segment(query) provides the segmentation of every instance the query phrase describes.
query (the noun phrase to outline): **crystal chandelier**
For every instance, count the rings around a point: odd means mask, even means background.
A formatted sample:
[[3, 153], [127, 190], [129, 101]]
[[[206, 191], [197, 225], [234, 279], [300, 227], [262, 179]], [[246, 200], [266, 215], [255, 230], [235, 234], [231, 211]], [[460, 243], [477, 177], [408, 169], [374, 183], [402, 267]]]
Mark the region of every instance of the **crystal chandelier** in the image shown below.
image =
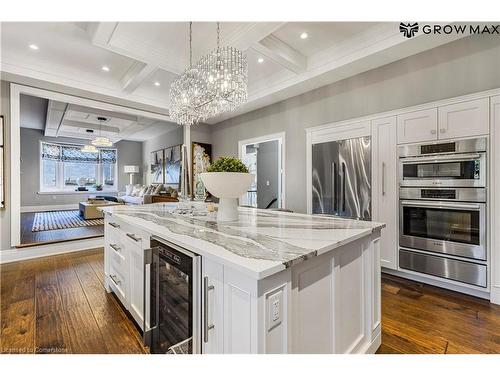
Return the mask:
[[192, 65], [192, 22], [189, 28], [190, 58], [190, 67], [172, 83], [170, 94], [170, 116], [173, 120], [182, 125], [191, 125], [209, 119], [225, 112], [231, 111], [247, 101], [247, 77], [248, 69], [246, 56], [240, 51], [232, 47], [220, 47], [220, 24], [217, 22], [217, 48], [194, 65]]
[[102, 136], [102, 121], [106, 120], [106, 118], [102, 117], [98, 117], [99, 123], [100, 123], [99, 128], [99, 136], [98, 136], [91, 141], [91, 145], [92, 145], [96, 147], [109, 147], [113, 145], [109, 138], [105, 137]]

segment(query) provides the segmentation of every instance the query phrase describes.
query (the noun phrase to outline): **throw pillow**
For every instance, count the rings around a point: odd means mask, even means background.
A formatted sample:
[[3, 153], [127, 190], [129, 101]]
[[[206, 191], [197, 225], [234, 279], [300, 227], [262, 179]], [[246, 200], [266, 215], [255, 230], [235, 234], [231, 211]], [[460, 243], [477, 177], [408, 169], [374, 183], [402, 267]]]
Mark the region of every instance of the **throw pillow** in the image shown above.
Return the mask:
[[156, 195], [158, 195], [162, 189], [164, 187], [162, 186], [164, 185], [160, 184], [155, 186], [153, 194]]
[[138, 197], [143, 197], [145, 193], [148, 188], [147, 186], [143, 186], [138, 195]]
[[130, 196], [131, 196], [134, 186], [132, 185], [126, 185], [125, 190], [125, 195]]
[[131, 195], [135, 197], [139, 196], [139, 194], [142, 189], [142, 185], [135, 185], [134, 187]]

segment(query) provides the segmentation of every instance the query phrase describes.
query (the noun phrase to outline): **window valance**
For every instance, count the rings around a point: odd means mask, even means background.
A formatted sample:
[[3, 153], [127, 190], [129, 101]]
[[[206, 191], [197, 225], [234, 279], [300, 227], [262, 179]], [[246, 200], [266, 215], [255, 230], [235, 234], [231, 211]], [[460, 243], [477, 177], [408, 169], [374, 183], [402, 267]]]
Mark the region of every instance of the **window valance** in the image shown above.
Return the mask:
[[85, 152], [81, 150], [81, 146], [63, 145], [42, 142], [42, 160], [51, 160], [67, 162], [82, 163], [93, 163], [112, 164], [116, 163], [116, 158], [117, 154], [116, 149], [100, 149], [98, 153]]

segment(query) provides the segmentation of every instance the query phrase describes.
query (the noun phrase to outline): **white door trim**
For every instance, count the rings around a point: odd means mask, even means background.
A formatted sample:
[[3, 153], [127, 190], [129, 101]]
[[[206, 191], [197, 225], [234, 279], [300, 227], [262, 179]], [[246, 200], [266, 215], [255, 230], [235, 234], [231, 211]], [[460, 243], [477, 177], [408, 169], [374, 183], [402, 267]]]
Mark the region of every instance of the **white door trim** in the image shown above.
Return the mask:
[[113, 104], [98, 101], [52, 91], [11, 83], [10, 86], [10, 153], [11, 172], [10, 181], [10, 200], [9, 205], [11, 221], [11, 237], [10, 241], [12, 248], [20, 243], [20, 229], [21, 207], [20, 150], [21, 146], [20, 133], [20, 95], [23, 94], [79, 105], [91, 107], [102, 110], [120, 112], [133, 115], [142, 116], [165, 121], [170, 121], [168, 116]]
[[279, 184], [278, 188], [279, 194], [280, 208], [285, 208], [286, 202], [286, 146], [286, 132], [280, 132], [267, 135], [246, 139], [238, 141], [238, 157], [241, 161], [242, 155], [242, 147], [249, 144], [261, 143], [271, 141], [277, 140], [279, 143], [280, 152], [278, 154], [279, 159], [279, 163], [281, 166], [281, 177], [279, 180]]

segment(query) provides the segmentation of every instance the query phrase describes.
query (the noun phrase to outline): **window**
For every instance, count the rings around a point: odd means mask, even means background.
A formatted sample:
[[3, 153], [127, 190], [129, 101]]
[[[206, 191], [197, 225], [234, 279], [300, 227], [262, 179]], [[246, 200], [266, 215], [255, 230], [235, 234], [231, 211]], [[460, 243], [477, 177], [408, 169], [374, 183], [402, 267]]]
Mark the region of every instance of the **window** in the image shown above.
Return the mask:
[[45, 192], [74, 191], [79, 187], [83, 187], [92, 189], [97, 185], [103, 185], [103, 191], [117, 190], [116, 170], [117, 166], [117, 153], [116, 149], [99, 149], [98, 153], [81, 152], [81, 145], [73, 145], [41, 142], [40, 165], [40, 191]]

